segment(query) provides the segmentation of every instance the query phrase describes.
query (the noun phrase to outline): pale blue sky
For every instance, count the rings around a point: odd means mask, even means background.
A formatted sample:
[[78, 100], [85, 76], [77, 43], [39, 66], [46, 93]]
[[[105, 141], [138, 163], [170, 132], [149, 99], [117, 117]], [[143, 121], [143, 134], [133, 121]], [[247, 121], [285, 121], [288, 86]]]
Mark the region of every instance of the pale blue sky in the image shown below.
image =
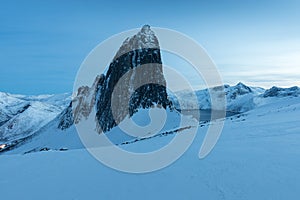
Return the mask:
[[77, 71], [81, 63], [89, 52], [99, 43], [112, 35], [130, 29], [140, 27], [145, 24], [173, 29], [186, 34], [198, 41], [207, 51], [218, 67], [225, 83], [234, 84], [240, 81], [253, 85], [268, 87], [275, 85], [281, 86], [300, 85], [300, 2], [295, 0], [280, 1], [276, 0], [268, 1], [233, 0], [225, 1], [210, 0], [204, 1], [160, 1], [156, 0], [148, 1], [94, 1], [90, 0], [82, 1], [77, 0], [71, 1], [8, 1], [1, 1], [0, 12], [0, 91], [25, 94], [59, 93], [72, 91], [73, 82]]

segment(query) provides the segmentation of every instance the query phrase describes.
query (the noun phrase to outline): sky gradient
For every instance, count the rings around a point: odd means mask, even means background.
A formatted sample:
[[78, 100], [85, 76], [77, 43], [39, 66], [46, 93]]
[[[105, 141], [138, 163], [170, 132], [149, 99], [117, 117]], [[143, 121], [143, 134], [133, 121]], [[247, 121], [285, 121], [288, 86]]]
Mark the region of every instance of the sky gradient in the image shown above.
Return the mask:
[[274, 85], [285, 87], [295, 85], [300, 85], [300, 2], [295, 0], [281, 1], [274, 0], [270, 1], [237, 1], [218, 1], [214, 0], [208, 1], [93, 1], [37, 1], [30, 0], [26, 1], [2, 1], [0, 8], [0, 71], [0, 91], [21, 94], [35, 94], [71, 92], [76, 74], [82, 62], [89, 52], [98, 44], [112, 35], [126, 30], [140, 27], [145, 24], [177, 30], [193, 38], [204, 47], [217, 66], [225, 83], [234, 84], [240, 81], [252, 85], [267, 87]]

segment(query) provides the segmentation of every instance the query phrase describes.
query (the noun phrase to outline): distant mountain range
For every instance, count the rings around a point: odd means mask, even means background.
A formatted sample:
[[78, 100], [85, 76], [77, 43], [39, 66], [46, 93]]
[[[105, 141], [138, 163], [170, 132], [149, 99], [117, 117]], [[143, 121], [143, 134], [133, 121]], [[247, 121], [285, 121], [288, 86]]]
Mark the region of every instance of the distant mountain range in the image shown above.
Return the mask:
[[[72, 113], [72, 109], [70, 106], [71, 98], [71, 94], [46, 95], [32, 96], [16, 95], [0, 92], [0, 145], [5, 145], [2, 150], [8, 150], [16, 148], [15, 152], [24, 152], [35, 149], [39, 150], [46, 147], [58, 150], [62, 148], [81, 148], [82, 146], [74, 126], [74, 119]], [[244, 113], [267, 104], [271, 104], [281, 99], [300, 97], [300, 87], [285, 88], [273, 87], [269, 89], [265, 89], [257, 87], [251, 87], [241, 83], [234, 86], [224, 85], [227, 102], [227, 110], [239, 113]], [[173, 103], [176, 109], [196, 109], [198, 108], [208, 110], [210, 109], [210, 97], [207, 89], [195, 91], [198, 101], [198, 105], [190, 103], [188, 98], [191, 94], [185, 91], [178, 92], [175, 99], [174, 93], [169, 95], [170, 99]], [[181, 98], [183, 103], [183, 108], [179, 107], [177, 98]], [[214, 90], [218, 93], [218, 87]], [[29, 144], [33, 142], [35, 144]], [[76, 119], [79, 120], [78, 116]]]
[[[118, 123], [127, 117], [134, 117], [139, 110], [146, 110], [156, 106], [169, 110], [169, 115], [173, 115], [173, 119], [178, 118], [181, 110], [212, 110], [211, 99], [217, 99], [225, 93], [227, 103], [226, 110], [235, 113], [243, 113], [266, 104], [272, 103], [274, 99], [299, 97], [300, 93], [300, 87], [283, 88], [275, 87], [266, 90], [259, 87], [251, 87], [241, 83], [234, 86], [227, 85], [196, 91], [182, 91], [175, 93], [168, 93], [166, 87], [166, 81], [164, 77], [158, 40], [149, 26], [145, 25], [137, 34], [125, 40], [111, 63], [106, 73], [97, 76], [92, 86], [81, 86], [72, 99], [70, 94], [29, 96], [0, 93], [0, 152], [13, 153], [25, 153], [44, 150], [65, 150], [71, 148], [83, 148], [74, 125], [87, 118], [94, 109], [97, 116], [93, 116], [98, 125], [100, 130], [108, 134]], [[129, 72], [129, 75], [119, 90], [120, 94], [114, 99], [118, 114], [113, 116], [111, 106], [113, 90], [122, 76]], [[157, 83], [144, 85], [136, 90], [133, 89], [145, 80]], [[143, 73], [139, 73], [140, 66], [148, 64]], [[197, 98], [196, 102], [191, 101], [191, 97], [194, 93]], [[174, 130], [172, 123], [164, 131]], [[116, 141], [126, 142], [125, 139]], [[219, 109], [225, 109], [220, 105]], [[144, 115], [139, 117], [146, 118]], [[176, 127], [179, 129], [184, 127]]]

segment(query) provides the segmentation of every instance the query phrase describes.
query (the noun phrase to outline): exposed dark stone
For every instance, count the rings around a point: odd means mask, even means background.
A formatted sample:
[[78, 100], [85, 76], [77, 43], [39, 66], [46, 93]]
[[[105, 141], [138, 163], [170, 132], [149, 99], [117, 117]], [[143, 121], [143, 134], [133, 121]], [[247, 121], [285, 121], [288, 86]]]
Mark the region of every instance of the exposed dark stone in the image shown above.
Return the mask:
[[68, 128], [72, 125], [73, 125], [74, 122], [72, 110], [72, 101], [67, 108], [58, 116], [59, 121], [58, 128], [61, 128], [59, 129], [64, 130]]
[[59, 123], [58, 128], [64, 130], [68, 128], [75, 123], [75, 124], [79, 123], [82, 118], [83, 118], [87, 119], [95, 105], [96, 93], [99, 89], [103, 83], [105, 75], [101, 74], [101, 75], [97, 76], [91, 88], [87, 86], [83, 86], [79, 88], [78, 89], [76, 96], [69, 105], [59, 116]]
[[[74, 122], [77, 123], [83, 118], [87, 118], [94, 107], [96, 110], [96, 119], [99, 132], [105, 132], [116, 126], [120, 122], [127, 116], [131, 116], [140, 108], [149, 108], [153, 106], [164, 107], [162, 108], [172, 107], [172, 103], [168, 98], [166, 88], [166, 81], [163, 74], [162, 63], [158, 39], [148, 25], [144, 25], [140, 32], [132, 37], [125, 40], [108, 68], [106, 75], [97, 76], [92, 87], [83, 86], [78, 89], [76, 96], [72, 101], [68, 108], [59, 116], [59, 123], [58, 127], [63, 130], [70, 127]], [[112, 102], [116, 112], [112, 112]], [[122, 80], [122, 84], [118, 84], [119, 87], [116, 87], [118, 82]]]
[[[99, 123], [99, 128], [105, 132], [116, 126], [118, 122], [122, 121], [127, 115], [131, 116], [136, 112], [138, 108], [150, 108], [151, 106], [158, 105], [165, 108], [169, 106], [171, 107], [171, 103], [168, 98], [166, 90], [166, 82], [163, 74], [160, 50], [158, 40], [148, 25], [145, 25], [139, 33], [130, 38], [126, 39], [113, 60], [110, 65], [104, 80], [103, 84], [97, 92], [96, 97], [96, 118]], [[122, 79], [122, 83], [116, 89], [117, 83]], [[112, 103], [116, 112], [112, 113]], [[117, 95], [113, 95], [114, 89]], [[149, 84], [142, 84], [144, 83], [151, 83]]]

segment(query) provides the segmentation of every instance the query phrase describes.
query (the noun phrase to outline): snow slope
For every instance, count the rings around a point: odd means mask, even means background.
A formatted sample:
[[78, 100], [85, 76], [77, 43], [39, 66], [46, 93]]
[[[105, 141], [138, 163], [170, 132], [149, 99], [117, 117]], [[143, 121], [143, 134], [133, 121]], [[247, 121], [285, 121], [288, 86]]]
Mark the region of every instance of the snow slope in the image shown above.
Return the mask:
[[[300, 118], [300, 98], [293, 96], [282, 96], [281, 98], [275, 97], [268, 97], [256, 108], [246, 113], [227, 118], [222, 135], [213, 151], [203, 160], [198, 159], [198, 152], [207, 128], [208, 124], [200, 127], [196, 138], [189, 150], [177, 161], [168, 167], [152, 173], [136, 175], [119, 172], [111, 169], [98, 162], [84, 149], [61, 152], [54, 151], [34, 153], [22, 155], [0, 155], [0, 184], [1, 198], [6, 199], [134, 199], [204, 199], [208, 200], [225, 199], [233, 200], [254, 199], [298, 199], [300, 195], [300, 130], [299, 126]], [[162, 143], [173, 135], [167, 135], [129, 144], [128, 148], [151, 146]]]
[[[54, 151], [67, 150], [80, 149], [84, 147], [80, 139], [74, 124], [67, 129], [63, 129], [59, 128], [59, 124], [63, 116], [59, 114], [59, 116], [45, 126], [34, 133], [12, 148], [8, 151], [2, 153], [7, 155], [16, 154], [24, 154], [42, 151]], [[148, 125], [147, 132], [146, 134], [142, 134], [143, 138], [152, 137], [153, 135], [179, 129], [180, 127], [180, 121], [182, 116], [175, 110], [171, 110], [167, 109], [166, 113], [163, 109], [156, 108], [152, 112], [151, 118], [149, 115], [149, 109], [141, 109], [133, 115], [132, 120], [136, 124], [143, 127]], [[131, 132], [131, 134], [136, 133], [136, 126], [130, 128], [128, 125], [128, 121], [125, 121], [117, 127], [115, 127], [109, 132], [105, 133], [111, 142], [118, 145], [124, 143], [129, 142], [136, 139], [136, 137], [126, 134], [126, 130], [127, 131]], [[165, 113], [166, 120], [166, 124], [160, 121], [155, 121], [151, 123], [151, 119], [161, 119], [160, 114]], [[196, 125], [199, 123], [190, 116], [183, 116], [185, 120], [189, 120], [192, 122], [190, 124]], [[122, 129], [124, 124], [126, 129]], [[92, 116], [91, 119], [95, 119]]]
[[66, 129], [62, 130], [58, 128], [59, 119], [58, 117], [37, 131], [30, 135], [25, 138], [16, 145], [12, 147], [9, 151], [3, 152], [3, 154], [24, 154], [42, 151], [46, 151], [50, 150], [55, 151], [63, 151], [73, 149], [77, 149], [84, 148], [77, 133], [76, 129], [74, 125]]
[[29, 96], [19, 95], [13, 95], [5, 93], [0, 93], [0, 144], [8, 144], [8, 145], [31, 135], [56, 117], [67, 106], [70, 101], [70, 94], [50, 95]]

